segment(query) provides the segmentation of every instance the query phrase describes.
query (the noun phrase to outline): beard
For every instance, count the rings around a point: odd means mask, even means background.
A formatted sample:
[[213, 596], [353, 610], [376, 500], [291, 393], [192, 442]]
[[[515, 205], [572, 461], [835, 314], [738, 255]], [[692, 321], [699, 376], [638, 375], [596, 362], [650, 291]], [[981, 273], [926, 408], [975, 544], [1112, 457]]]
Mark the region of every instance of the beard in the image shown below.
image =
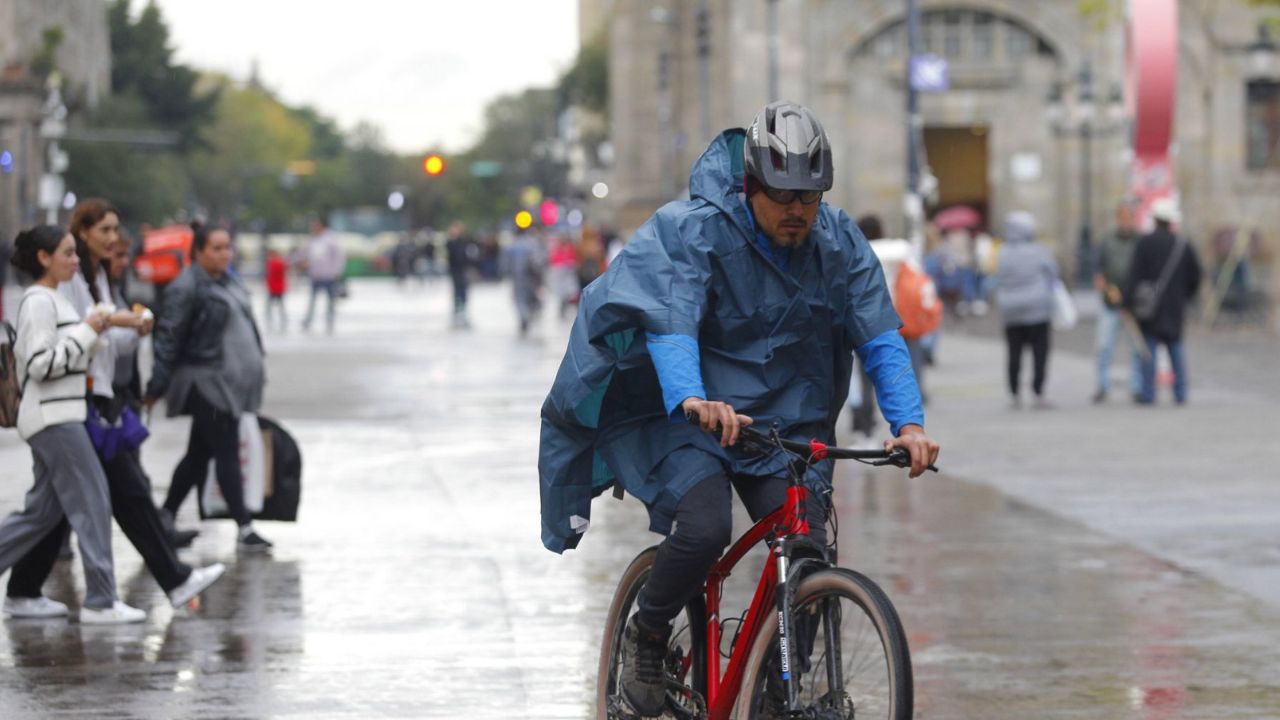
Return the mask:
[[804, 243], [808, 236], [810, 231], [810, 226], [806, 223], [802, 226], [791, 226], [779, 225], [774, 241], [783, 247], [791, 248], [796, 247]]

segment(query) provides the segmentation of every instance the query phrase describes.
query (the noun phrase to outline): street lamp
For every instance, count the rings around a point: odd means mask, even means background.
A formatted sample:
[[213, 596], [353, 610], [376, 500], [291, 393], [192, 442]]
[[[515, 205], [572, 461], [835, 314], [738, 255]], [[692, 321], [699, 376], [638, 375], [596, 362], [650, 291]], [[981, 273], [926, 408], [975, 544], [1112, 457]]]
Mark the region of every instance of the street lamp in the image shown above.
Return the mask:
[[650, 18], [653, 23], [660, 26], [663, 39], [657, 58], [657, 88], [659, 95], [658, 113], [660, 140], [660, 173], [659, 194], [663, 203], [670, 199], [676, 193], [671, 189], [674, 163], [674, 143], [672, 137], [673, 115], [673, 105], [671, 85], [671, 76], [673, 60], [671, 37], [677, 22], [675, 14], [664, 6], [655, 6], [650, 11]]
[[1123, 126], [1123, 102], [1120, 90], [1113, 87], [1106, 100], [1108, 106], [1099, 114], [1098, 95], [1095, 89], [1095, 77], [1087, 60], [1081, 67], [1073, 84], [1068, 89], [1061, 83], [1055, 84], [1047, 100], [1049, 121], [1058, 136], [1074, 136], [1078, 138], [1080, 149], [1080, 215], [1076, 270], [1078, 287], [1088, 287], [1092, 281], [1094, 248], [1092, 226], [1092, 143], [1094, 137], [1103, 136]]

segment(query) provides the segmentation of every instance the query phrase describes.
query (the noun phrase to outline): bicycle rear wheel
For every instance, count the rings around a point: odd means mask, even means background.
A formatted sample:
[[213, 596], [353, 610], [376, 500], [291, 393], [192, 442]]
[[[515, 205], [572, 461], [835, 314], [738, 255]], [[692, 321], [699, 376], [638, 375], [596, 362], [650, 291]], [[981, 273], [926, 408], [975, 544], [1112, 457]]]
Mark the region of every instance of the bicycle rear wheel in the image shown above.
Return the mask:
[[[622, 669], [622, 639], [626, 622], [636, 610], [637, 596], [648, 578], [656, 555], [656, 547], [651, 547], [638, 555], [627, 568], [617, 586], [606, 619], [598, 671], [596, 714], [597, 720], [630, 720], [635, 717], [621, 695], [620, 684]], [[666, 664], [668, 680], [668, 711], [663, 718], [705, 718], [705, 653], [705, 607], [700, 598], [695, 598], [674, 622]]]
[[[873, 581], [858, 573], [842, 568], [829, 568], [814, 573], [797, 583], [792, 609], [793, 645], [792, 678], [797, 685], [799, 706], [813, 717], [832, 720], [910, 720], [913, 712], [913, 685], [909, 652], [901, 622], [886, 595]], [[776, 622], [765, 622], [753, 643], [733, 717], [752, 720], [774, 717], [785, 698], [778, 669], [779, 657]]]

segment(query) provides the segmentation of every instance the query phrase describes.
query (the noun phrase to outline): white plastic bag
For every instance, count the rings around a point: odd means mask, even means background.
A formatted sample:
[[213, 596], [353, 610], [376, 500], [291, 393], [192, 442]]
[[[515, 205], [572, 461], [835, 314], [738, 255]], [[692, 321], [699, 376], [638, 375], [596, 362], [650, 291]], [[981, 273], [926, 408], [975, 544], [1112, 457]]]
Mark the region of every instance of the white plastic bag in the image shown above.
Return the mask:
[[[262, 511], [264, 499], [265, 473], [264, 444], [256, 413], [243, 413], [240, 418], [238, 430], [239, 440], [239, 460], [245, 507], [251, 515]], [[206, 517], [227, 516], [229, 511], [225, 500], [216, 479], [216, 464], [214, 460], [210, 460], [202, 495], [202, 506]]]
[[1052, 324], [1055, 330], [1070, 330], [1076, 326], [1078, 319], [1078, 313], [1071, 295], [1069, 291], [1059, 279], [1055, 278], [1053, 283], [1054, 306], [1052, 320]]

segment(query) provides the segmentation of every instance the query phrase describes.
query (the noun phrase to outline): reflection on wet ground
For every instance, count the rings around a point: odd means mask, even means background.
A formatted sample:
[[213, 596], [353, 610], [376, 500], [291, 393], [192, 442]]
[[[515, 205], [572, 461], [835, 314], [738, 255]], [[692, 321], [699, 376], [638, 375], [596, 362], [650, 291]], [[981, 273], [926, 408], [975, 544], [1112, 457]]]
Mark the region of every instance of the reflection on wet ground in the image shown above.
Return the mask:
[[[1280, 611], [1218, 585], [981, 486], [944, 477], [907, 480], [896, 471], [842, 468], [835, 499], [841, 521], [838, 544], [841, 563], [872, 577], [891, 595], [907, 630], [915, 668], [917, 718], [997, 718], [1280, 718]], [[586, 571], [592, 581], [607, 585], [643, 545], [644, 518], [634, 508], [608, 501], [584, 543], [582, 553], [593, 556]], [[731, 617], [748, 603], [762, 557], [732, 578], [724, 615]], [[589, 614], [603, 618], [610, 593], [603, 589], [589, 607]], [[595, 646], [585, 649], [582, 666], [595, 662]], [[734, 528], [744, 530], [749, 520], [739, 512]]]
[[[306, 476], [299, 524], [262, 524], [277, 548], [274, 558], [235, 557], [231, 527], [210, 522], [187, 557], [193, 563], [223, 560], [230, 570], [194, 610], [172, 611], [126, 541], [116, 537], [117, 576], [124, 598], [151, 613], [141, 626], [90, 629], [65, 620], [0, 624], [0, 716], [6, 718], [82, 717], [199, 718], [591, 718], [600, 627], [616, 579], [632, 556], [655, 541], [636, 502], [599, 499], [582, 548], [558, 557], [540, 548], [536, 470], [537, 412], [563, 346], [563, 333], [548, 322], [541, 338], [517, 341], [506, 288], [481, 288], [473, 298], [474, 333], [447, 333], [445, 287], [405, 294], [377, 284], [356, 284], [336, 337], [269, 336], [268, 413], [282, 418], [304, 447]], [[1280, 611], [979, 484], [939, 476], [908, 481], [897, 471], [842, 468], [838, 483], [841, 559], [880, 582], [900, 609], [915, 657], [918, 718], [1280, 718]], [[159, 421], [144, 457], [160, 492], [186, 441], [182, 421]], [[46, 593], [63, 601], [83, 594], [78, 566], [62, 563]], [[743, 606], [755, 578], [749, 562], [730, 581], [724, 616]], [[0, 461], [6, 469], [29, 462], [23, 448], [0, 436]], [[30, 481], [0, 479], [0, 507], [13, 507]]]

